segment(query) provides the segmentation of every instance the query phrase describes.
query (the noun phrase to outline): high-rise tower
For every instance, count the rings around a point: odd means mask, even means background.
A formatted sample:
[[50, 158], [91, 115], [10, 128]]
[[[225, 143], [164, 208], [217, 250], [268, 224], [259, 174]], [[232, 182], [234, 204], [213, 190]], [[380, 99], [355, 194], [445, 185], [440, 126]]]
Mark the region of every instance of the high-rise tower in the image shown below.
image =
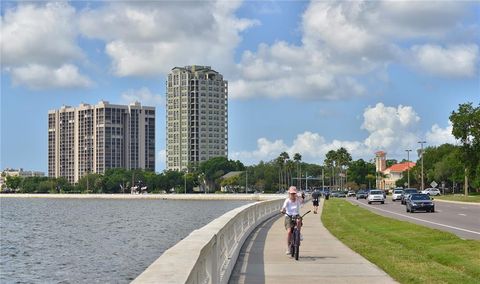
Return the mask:
[[75, 183], [83, 176], [89, 173], [103, 173], [109, 168], [144, 169], [155, 170], [155, 107], [141, 106], [138, 102], [128, 105], [114, 105], [104, 101], [96, 105], [82, 104], [77, 108], [65, 106], [57, 110], [50, 110], [48, 114], [48, 177], [65, 177], [68, 181]]
[[228, 153], [228, 83], [221, 74], [207, 66], [194, 66], [176, 67], [169, 73], [166, 86], [167, 108], [166, 165], [168, 170], [186, 170], [190, 167], [194, 167], [200, 163], [214, 157], [227, 157]]

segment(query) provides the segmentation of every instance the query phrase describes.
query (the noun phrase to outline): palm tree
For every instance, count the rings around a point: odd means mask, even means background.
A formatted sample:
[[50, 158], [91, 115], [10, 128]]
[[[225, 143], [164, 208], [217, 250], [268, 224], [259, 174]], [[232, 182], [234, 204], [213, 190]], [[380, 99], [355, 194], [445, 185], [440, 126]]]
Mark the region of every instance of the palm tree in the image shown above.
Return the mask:
[[331, 183], [332, 189], [335, 185], [335, 173], [334, 175], [337, 158], [337, 152], [333, 150], [329, 150], [325, 156], [326, 157], [324, 161], [325, 165], [332, 168], [332, 179]]
[[283, 191], [283, 176], [282, 169], [284, 161], [282, 157], [280, 156], [275, 159], [275, 163], [276, 163], [279, 169], [279, 189], [282, 189]]
[[301, 188], [300, 170], [300, 162], [302, 158], [302, 157], [299, 153], [295, 153], [293, 159], [296, 163], [297, 167], [297, 187], [300, 188]]
[[282, 165], [284, 170], [284, 174], [283, 177], [284, 179], [282, 180], [284, 185], [287, 185], [287, 176], [286, 167], [284, 166], [286, 162], [290, 158], [287, 152], [283, 152], [280, 154], [280, 158], [281, 157], [283, 161]]
[[291, 160], [287, 160], [286, 163], [287, 179], [287, 185], [292, 185], [292, 171], [294, 168], [294, 162]]
[[[343, 146], [336, 151], [336, 157], [337, 165], [338, 167], [339, 165], [341, 174], [343, 175], [343, 169], [349, 165], [352, 160], [352, 158], [350, 154]], [[342, 180], [340, 177], [340, 182], [342, 186]]]

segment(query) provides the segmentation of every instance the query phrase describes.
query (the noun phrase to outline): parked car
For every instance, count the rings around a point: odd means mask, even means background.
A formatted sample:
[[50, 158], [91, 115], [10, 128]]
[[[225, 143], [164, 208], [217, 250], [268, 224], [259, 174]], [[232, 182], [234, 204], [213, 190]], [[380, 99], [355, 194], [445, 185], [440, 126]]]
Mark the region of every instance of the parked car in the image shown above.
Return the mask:
[[406, 212], [410, 212], [413, 213], [416, 211], [423, 210], [427, 212], [435, 212], [434, 205], [433, 201], [430, 198], [428, 194], [416, 193], [412, 193], [414, 194], [410, 194], [406, 200]]
[[392, 201], [395, 202], [396, 200], [400, 200], [402, 199], [402, 195], [404, 191], [401, 189], [395, 189], [394, 191], [393, 189], [392, 197]]
[[408, 196], [410, 194], [414, 193], [418, 193], [418, 190], [414, 188], [406, 188], [408, 189], [404, 189], [404, 191], [402, 195], [401, 202], [402, 206], [403, 205], [405, 204], [405, 200]]
[[359, 190], [358, 192], [357, 190], [356, 197], [357, 201], [359, 199], [366, 199], [368, 195], [368, 193], [367, 192], [363, 190]]
[[381, 202], [381, 204], [384, 204], [385, 199], [384, 194], [385, 193], [381, 190], [370, 190], [368, 195], [367, 198], [368, 204], [370, 204], [373, 202]]
[[435, 188], [428, 188], [422, 191], [421, 192], [421, 193], [426, 194], [432, 196], [442, 195], [441, 194], [441, 193], [439, 189]]

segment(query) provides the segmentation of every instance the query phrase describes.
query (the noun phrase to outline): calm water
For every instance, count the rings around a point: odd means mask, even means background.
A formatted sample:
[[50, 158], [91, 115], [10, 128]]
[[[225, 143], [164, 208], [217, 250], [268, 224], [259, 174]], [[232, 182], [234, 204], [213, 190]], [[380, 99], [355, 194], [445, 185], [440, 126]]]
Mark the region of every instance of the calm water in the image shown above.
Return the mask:
[[248, 201], [200, 201], [87, 199], [1, 198], [0, 240], [0, 283], [128, 283], [144, 270], [167, 249], [185, 237], [192, 231], [201, 227], [230, 210], [248, 203]]

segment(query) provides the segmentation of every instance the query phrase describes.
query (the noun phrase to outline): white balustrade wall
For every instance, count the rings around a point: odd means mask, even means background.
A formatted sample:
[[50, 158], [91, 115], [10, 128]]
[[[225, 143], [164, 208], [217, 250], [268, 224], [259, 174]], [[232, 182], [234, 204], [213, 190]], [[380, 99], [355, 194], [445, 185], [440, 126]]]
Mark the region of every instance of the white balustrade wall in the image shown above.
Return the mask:
[[140, 275], [135, 279], [132, 283], [206, 283], [219, 284], [227, 283], [237, 259], [241, 248], [245, 240], [254, 229], [265, 220], [278, 213], [285, 199], [281, 196], [280, 198], [248, 204], [230, 211], [200, 229], [194, 231], [184, 239], [166, 251]]

